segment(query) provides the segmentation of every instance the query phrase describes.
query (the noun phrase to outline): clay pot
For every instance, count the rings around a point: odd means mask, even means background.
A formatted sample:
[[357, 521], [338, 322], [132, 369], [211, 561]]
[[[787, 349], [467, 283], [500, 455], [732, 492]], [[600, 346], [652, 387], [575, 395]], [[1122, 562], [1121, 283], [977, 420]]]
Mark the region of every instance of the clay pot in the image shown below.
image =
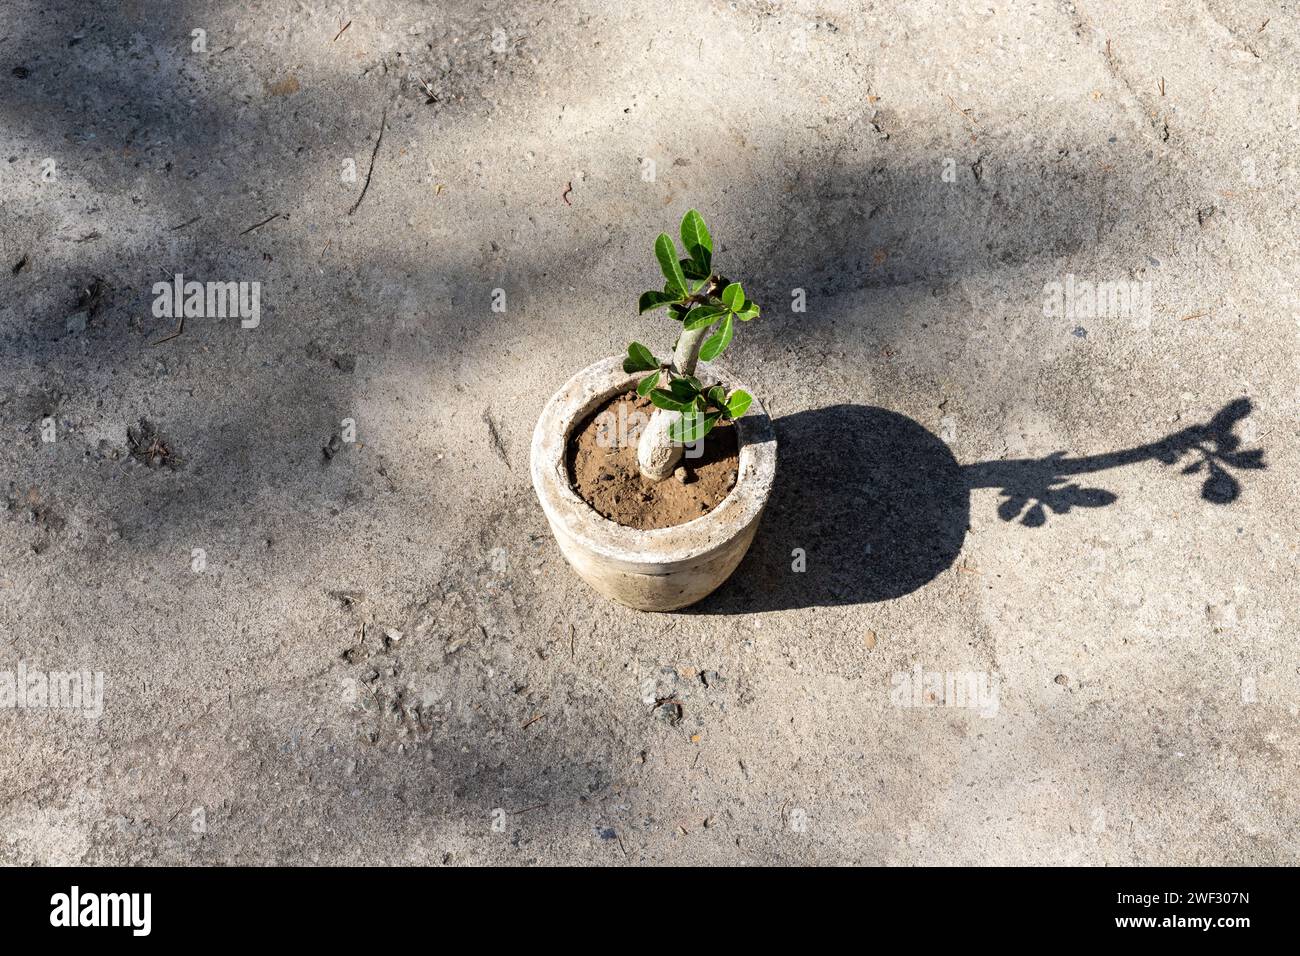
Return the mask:
[[[729, 577], [750, 547], [775, 477], [777, 443], [770, 419], [757, 398], [737, 424], [739, 463], [737, 482], [723, 502], [708, 513], [679, 526], [641, 531], [605, 519], [580, 498], [571, 486], [566, 461], [567, 443], [575, 428], [611, 397], [634, 388], [642, 373], [625, 373], [620, 356], [598, 361], [575, 375], [546, 403], [535, 429], [531, 447], [531, 474], [534, 488], [562, 553], [580, 577], [605, 596], [638, 610], [670, 611], [695, 603], [714, 591]], [[702, 362], [695, 374], [704, 381], [719, 382], [729, 389], [746, 387], [722, 369]]]

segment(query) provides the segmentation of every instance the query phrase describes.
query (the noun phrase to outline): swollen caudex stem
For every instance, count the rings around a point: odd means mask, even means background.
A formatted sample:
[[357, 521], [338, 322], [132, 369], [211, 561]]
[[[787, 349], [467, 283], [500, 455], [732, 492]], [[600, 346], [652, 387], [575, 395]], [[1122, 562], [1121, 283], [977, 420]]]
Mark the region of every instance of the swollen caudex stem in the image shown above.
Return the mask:
[[[668, 433], [673, 422], [681, 419], [681, 412], [656, 408], [642, 434], [638, 447], [638, 462], [642, 476], [653, 481], [662, 481], [671, 475], [684, 455], [684, 445], [671, 440]], [[694, 375], [701, 346], [712, 328], [707, 326], [693, 331], [683, 331], [678, 340], [673, 362], [674, 370], [681, 375]]]

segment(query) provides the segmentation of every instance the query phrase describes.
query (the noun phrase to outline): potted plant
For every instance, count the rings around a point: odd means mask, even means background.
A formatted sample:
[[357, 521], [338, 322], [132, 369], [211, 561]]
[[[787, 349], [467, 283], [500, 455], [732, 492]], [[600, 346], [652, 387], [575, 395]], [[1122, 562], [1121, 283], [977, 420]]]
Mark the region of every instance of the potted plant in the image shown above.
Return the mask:
[[776, 439], [764, 408], [734, 376], [712, 363], [730, 344], [738, 324], [756, 318], [760, 311], [740, 285], [713, 270], [713, 241], [699, 212], [690, 209], [680, 224], [684, 258], [669, 235], [661, 233], [653, 248], [665, 281], [663, 289], [641, 294], [639, 313], [661, 310], [681, 325], [670, 361], [659, 358], [638, 341], [629, 346], [626, 355], [601, 360], [580, 371], [547, 402], [535, 429], [530, 451], [533, 486], [563, 555], [582, 578], [611, 599], [641, 610], [670, 611], [698, 601], [723, 583], [747, 552], [770, 493], [776, 466]]

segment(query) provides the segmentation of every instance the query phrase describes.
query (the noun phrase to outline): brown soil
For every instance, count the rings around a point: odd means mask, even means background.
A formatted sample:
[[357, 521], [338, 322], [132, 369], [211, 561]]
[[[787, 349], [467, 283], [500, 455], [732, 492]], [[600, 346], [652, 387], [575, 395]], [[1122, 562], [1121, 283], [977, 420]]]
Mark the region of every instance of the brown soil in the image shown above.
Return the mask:
[[643, 479], [639, 472], [636, 443], [655, 406], [631, 392], [615, 397], [595, 411], [570, 437], [568, 448], [569, 477], [576, 492], [601, 515], [620, 524], [642, 530], [674, 526], [698, 518], [721, 503], [734, 485], [738, 470], [738, 447], [734, 425], [721, 421], [702, 442], [703, 456], [682, 460], [686, 483], [673, 476], [659, 483]]

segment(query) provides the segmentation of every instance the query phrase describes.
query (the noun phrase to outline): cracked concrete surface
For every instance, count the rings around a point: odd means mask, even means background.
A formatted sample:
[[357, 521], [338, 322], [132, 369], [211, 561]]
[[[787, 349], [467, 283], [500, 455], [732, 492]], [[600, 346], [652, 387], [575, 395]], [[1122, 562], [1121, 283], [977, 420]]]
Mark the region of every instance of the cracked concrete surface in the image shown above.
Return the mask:
[[[104, 712], [95, 720], [54, 707], [0, 707], [0, 863], [1294, 863], [1300, 851], [1296, 472], [1300, 290], [1296, 273], [1300, 34], [1294, 2], [626, 3], [7, 2], [0, 31], [3, 299], [0, 303], [0, 672], [102, 671]], [[727, 588], [688, 613], [646, 616], [603, 602], [564, 566], [527, 482], [528, 437], [542, 404], [575, 370], [636, 340], [667, 348], [673, 335], [662, 316], [635, 316], [635, 294], [658, 285], [651, 243], [694, 206], [721, 244], [716, 259], [766, 307], [725, 356], [767, 403], [782, 440], [779, 488], [751, 554]], [[1040, 488], [1046, 455], [1076, 460], [1160, 443], [1248, 397], [1219, 465], [1236, 487], [1150, 456]], [[179, 273], [191, 281], [260, 282], [260, 321], [155, 318], [153, 284]], [[1068, 282], [1138, 282], [1151, 309], [1050, 310], [1047, 289]], [[991, 716], [928, 684], [930, 674], [970, 677], [997, 698]], [[161, 445], [135, 455], [127, 432], [145, 420]]]

